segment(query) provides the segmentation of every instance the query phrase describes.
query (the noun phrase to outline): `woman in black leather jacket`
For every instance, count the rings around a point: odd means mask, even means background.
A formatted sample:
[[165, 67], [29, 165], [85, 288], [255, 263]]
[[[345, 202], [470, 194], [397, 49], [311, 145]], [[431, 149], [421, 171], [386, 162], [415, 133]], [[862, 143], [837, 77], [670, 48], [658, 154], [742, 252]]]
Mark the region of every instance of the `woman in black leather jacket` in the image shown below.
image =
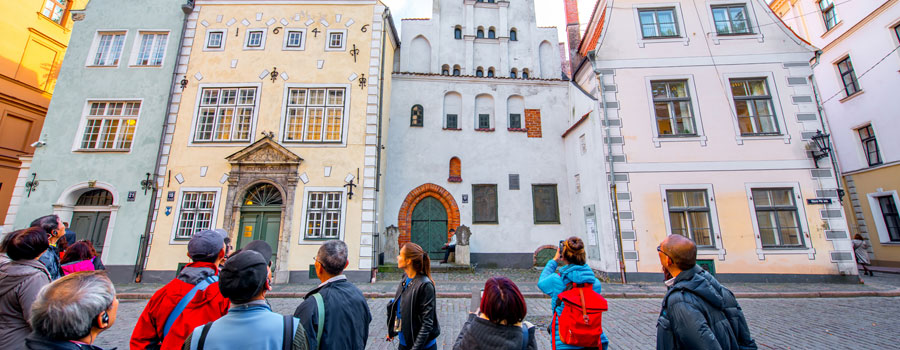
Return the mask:
[[436, 339], [440, 333], [436, 312], [436, 295], [434, 285], [430, 277], [430, 260], [425, 252], [419, 245], [412, 243], [406, 243], [401, 249], [398, 257], [398, 267], [404, 271], [403, 277], [395, 296], [387, 306], [387, 316], [388, 340], [392, 340], [396, 336], [399, 340], [399, 350], [437, 350]]

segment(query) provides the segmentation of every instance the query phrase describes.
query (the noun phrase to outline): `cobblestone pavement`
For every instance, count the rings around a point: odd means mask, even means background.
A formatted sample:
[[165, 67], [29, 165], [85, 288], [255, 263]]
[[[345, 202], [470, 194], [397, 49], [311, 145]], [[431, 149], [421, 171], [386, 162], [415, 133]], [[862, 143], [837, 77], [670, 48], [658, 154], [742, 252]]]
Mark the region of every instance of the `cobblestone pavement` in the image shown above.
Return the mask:
[[[741, 299], [740, 303], [745, 311], [753, 335], [762, 349], [895, 349], [900, 342], [900, 334], [896, 328], [900, 311], [900, 298], [832, 298], [828, 299]], [[614, 299], [609, 301], [610, 311], [605, 314], [604, 326], [611, 341], [611, 349], [653, 349], [655, 345], [655, 327], [660, 303], [660, 299]], [[136, 321], [146, 302], [142, 300], [123, 300], [120, 304], [117, 322], [112, 329], [101, 334], [96, 345], [108, 348], [116, 346], [120, 349], [127, 349], [128, 339]], [[441, 334], [438, 340], [438, 349], [450, 349], [465, 319], [470, 299], [438, 299]], [[374, 319], [370, 327], [370, 336], [367, 349], [396, 349], [397, 343], [388, 343], [383, 340], [386, 334], [385, 313], [386, 299], [370, 299], [369, 303]], [[550, 320], [550, 306], [548, 299], [528, 299], [528, 320], [543, 329]], [[287, 314], [292, 312], [299, 303], [300, 299], [270, 299], [271, 304], [276, 312]], [[550, 349], [549, 336], [544, 331], [538, 331], [539, 349]]]

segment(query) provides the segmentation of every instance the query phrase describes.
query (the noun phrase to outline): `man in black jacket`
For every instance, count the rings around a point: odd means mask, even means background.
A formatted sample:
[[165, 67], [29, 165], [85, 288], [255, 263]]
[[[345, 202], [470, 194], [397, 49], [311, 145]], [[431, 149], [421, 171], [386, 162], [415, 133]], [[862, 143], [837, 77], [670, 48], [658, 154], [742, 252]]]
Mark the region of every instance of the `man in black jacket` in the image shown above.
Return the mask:
[[751, 336], [743, 313], [732, 292], [723, 286], [710, 274], [696, 264], [697, 248], [693, 241], [681, 235], [673, 234], [665, 239], [657, 249], [667, 279], [665, 282], [669, 289], [664, 298], [657, 326], [657, 350], [693, 349], [702, 350], [708, 349], [737, 350], [758, 349]]
[[[322, 350], [333, 349], [361, 350], [365, 348], [368, 335], [368, 330], [372, 317], [366, 300], [361, 291], [348, 281], [343, 271], [348, 265], [348, 248], [344, 242], [337, 240], [332, 240], [324, 243], [319, 249], [315, 261], [315, 267], [318, 278], [322, 283], [306, 295], [303, 302], [295, 310], [294, 316], [300, 319], [307, 335], [309, 348]], [[315, 294], [320, 294], [324, 305], [324, 323], [321, 336], [319, 333], [319, 321], [320, 317]], [[319, 337], [322, 344], [316, 343]]]

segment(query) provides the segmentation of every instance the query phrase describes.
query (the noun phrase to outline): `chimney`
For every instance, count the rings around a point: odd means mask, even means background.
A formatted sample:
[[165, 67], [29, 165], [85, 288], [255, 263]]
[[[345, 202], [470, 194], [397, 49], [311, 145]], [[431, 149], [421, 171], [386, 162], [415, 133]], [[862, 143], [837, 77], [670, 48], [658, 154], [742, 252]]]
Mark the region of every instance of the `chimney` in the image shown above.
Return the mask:
[[577, 0], [565, 0], [566, 26], [570, 69], [569, 70], [570, 74], [574, 74], [574, 71], [581, 62], [582, 58], [578, 56], [577, 50], [581, 40], [579, 17], [578, 13]]
[[561, 59], [561, 70], [564, 75], [569, 78], [573, 80], [570, 70], [570, 63], [567, 52], [566, 43], [559, 42], [558, 45], [559, 54]]

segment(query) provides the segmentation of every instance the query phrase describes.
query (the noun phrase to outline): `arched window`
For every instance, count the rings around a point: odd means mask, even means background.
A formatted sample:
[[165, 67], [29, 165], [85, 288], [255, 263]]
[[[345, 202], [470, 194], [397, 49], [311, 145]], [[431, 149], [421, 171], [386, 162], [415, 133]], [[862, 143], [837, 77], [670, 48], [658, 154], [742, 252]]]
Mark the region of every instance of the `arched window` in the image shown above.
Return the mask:
[[496, 34], [495, 29], [494, 27], [490, 27], [488, 31], [488, 38], [492, 39], [496, 38]]
[[459, 130], [460, 128], [460, 123], [459, 116], [461, 113], [461, 94], [454, 92], [449, 92], [445, 94], [443, 102], [444, 114], [444, 129]]
[[76, 206], [109, 206], [113, 204], [113, 198], [112, 194], [108, 191], [104, 189], [95, 189], [86, 192], [79, 196], [76, 202]]
[[517, 33], [516, 29], [512, 29], [510, 30], [509, 39], [511, 41], [517, 41]]
[[476, 34], [476, 38], [484, 38], [484, 31], [483, 27], [478, 27]]
[[449, 65], [446, 64], [442, 66], [441, 74], [444, 75], [448, 75], [450, 74], [450, 70]]
[[456, 26], [454, 30], [454, 38], [457, 39], [462, 39], [462, 31], [460, 26]]
[[449, 164], [449, 173], [448, 182], [462, 182], [461, 173], [461, 160], [457, 157], [451, 157]]
[[482, 67], [478, 67], [476, 70], [476, 77], [483, 77], [484, 75], [484, 71]]
[[495, 75], [495, 71], [493, 67], [488, 68], [487, 77], [494, 77]]
[[257, 207], [264, 206], [275, 206], [282, 205], [283, 201], [281, 193], [275, 186], [267, 183], [260, 183], [247, 190], [242, 206], [243, 207], [248, 207], [253, 206]]
[[416, 56], [416, 60], [411, 60], [409, 69], [413, 72], [428, 73], [433, 73], [431, 66], [431, 47], [429, 41], [424, 36], [420, 35], [412, 40], [411, 45], [411, 52], [414, 52]]
[[416, 103], [411, 109], [410, 122], [410, 126], [423, 127], [423, 122], [424, 110], [422, 106]]
[[512, 68], [510, 71], [510, 78], [518, 78], [518, 73], [516, 68]]
[[461, 75], [460, 66], [455, 64], [453, 70], [452, 75], [456, 76], [460, 76]]
[[525, 79], [529, 79], [529, 71], [526, 67], [522, 72], [522, 78]]

